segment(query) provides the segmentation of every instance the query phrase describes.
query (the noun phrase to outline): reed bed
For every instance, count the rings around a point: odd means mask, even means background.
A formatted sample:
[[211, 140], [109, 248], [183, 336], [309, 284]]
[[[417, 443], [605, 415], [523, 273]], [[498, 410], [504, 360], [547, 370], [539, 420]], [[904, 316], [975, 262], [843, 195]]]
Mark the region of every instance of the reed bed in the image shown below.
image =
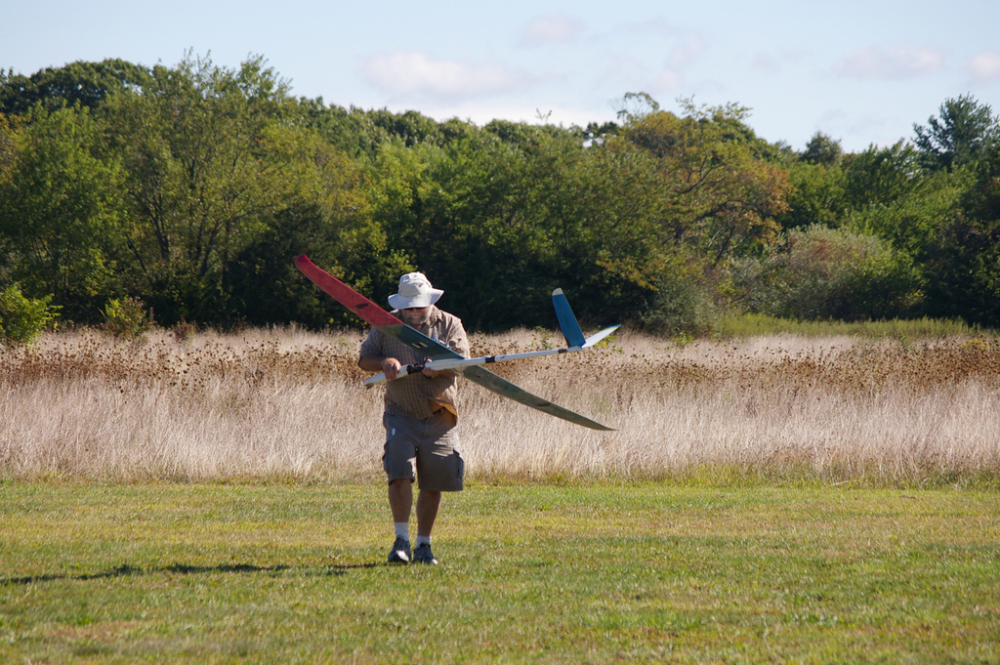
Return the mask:
[[[532, 392], [618, 429], [614, 433], [593, 432], [505, 400], [471, 383], [460, 387], [461, 432], [468, 479], [478, 481], [581, 479], [641, 479], [744, 476], [894, 484], [957, 482], [996, 477], [1000, 464], [1000, 345], [995, 339], [957, 337], [914, 343], [845, 337], [762, 336], [727, 342], [700, 341], [683, 345], [627, 332], [595, 351], [491, 366], [498, 372]], [[94, 332], [48, 334], [31, 348], [0, 350], [0, 479], [53, 477], [130, 481], [157, 479], [192, 481], [262, 478], [362, 482], [380, 479], [382, 388], [365, 389], [356, 361], [360, 332], [310, 333], [292, 327], [225, 335], [206, 331], [184, 341], [156, 330], [139, 343], [122, 342]], [[501, 335], [472, 337], [473, 354], [527, 351], [563, 343], [559, 335], [521, 330]]]

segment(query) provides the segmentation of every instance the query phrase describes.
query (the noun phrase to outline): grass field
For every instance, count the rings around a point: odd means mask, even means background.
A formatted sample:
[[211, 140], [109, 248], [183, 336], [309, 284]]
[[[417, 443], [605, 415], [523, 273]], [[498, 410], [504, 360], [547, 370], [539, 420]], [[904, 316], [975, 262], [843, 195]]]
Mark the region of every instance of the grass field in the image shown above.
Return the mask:
[[710, 663], [1000, 663], [1000, 506], [996, 492], [865, 489], [813, 486], [574, 483], [559, 486], [475, 484], [462, 494], [448, 496], [434, 541], [440, 567], [392, 567], [382, 564], [391, 538], [381, 485], [341, 485], [322, 483], [208, 484], [156, 483], [125, 484], [5, 482], [0, 494], [0, 663], [482, 663], [505, 662], [564, 663], [645, 662]]
[[[1000, 663], [1000, 344], [995, 337], [932, 322], [871, 326], [854, 335], [827, 326], [783, 335], [734, 336], [677, 343], [626, 333], [592, 352], [493, 367], [527, 389], [618, 429], [608, 434], [585, 430], [466, 385], [460, 389], [460, 423], [469, 489], [447, 499], [433, 541], [441, 567], [389, 567], [383, 564], [392, 535], [380, 463], [382, 392], [360, 387], [357, 333], [312, 334], [291, 328], [179, 339], [157, 330], [139, 345], [84, 331], [43, 337], [35, 347], [0, 350], [0, 664], [180, 662], [199, 663]], [[562, 339], [544, 331], [471, 338], [476, 355], [550, 348]], [[742, 321], [744, 331], [774, 322]]]

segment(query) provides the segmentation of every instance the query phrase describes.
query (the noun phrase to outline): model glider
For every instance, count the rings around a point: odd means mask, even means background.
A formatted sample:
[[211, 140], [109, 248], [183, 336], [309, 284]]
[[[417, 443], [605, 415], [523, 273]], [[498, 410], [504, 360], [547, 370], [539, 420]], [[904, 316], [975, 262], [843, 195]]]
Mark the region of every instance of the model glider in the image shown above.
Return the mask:
[[[462, 369], [465, 378], [505, 397], [562, 419], [596, 430], [611, 431], [612, 429], [530, 393], [480, 366], [495, 362], [560, 353], [580, 351], [593, 346], [616, 330], [618, 326], [608, 328], [590, 337], [585, 338], [561, 289], [553, 291], [553, 301], [560, 324], [570, 346], [566, 348], [500, 356], [488, 356], [467, 359], [449, 348], [422, 334], [311, 262], [305, 254], [295, 258], [295, 266], [318, 287], [372, 326], [421, 354], [430, 360], [422, 365], [407, 365], [397, 376], [405, 376], [404, 371], [411, 373], [427, 368], [438, 370], [451, 369]], [[386, 381], [383, 374], [364, 382], [369, 385]]]

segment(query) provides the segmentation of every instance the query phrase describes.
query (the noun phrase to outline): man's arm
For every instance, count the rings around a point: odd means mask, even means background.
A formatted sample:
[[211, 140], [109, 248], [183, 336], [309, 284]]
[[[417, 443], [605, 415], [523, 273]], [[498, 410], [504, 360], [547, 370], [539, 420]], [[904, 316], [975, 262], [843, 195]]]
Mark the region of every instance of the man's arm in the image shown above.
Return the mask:
[[[377, 328], [372, 328], [361, 349], [361, 354], [358, 364], [361, 369], [374, 373], [383, 372], [388, 381], [394, 380], [402, 366], [401, 362], [394, 357], [381, 355], [378, 351], [382, 351], [381, 344], [383, 340]], [[446, 335], [447, 341], [441, 340], [450, 348], [464, 357], [468, 357], [469, 349], [467, 335], [459, 319], [451, 316], [452, 322]], [[443, 375], [455, 377], [461, 376], [461, 370], [436, 370], [424, 368], [421, 372], [428, 377], [435, 377]]]
[[366, 371], [376, 373], [383, 372], [388, 380], [393, 380], [402, 366], [399, 360], [395, 358], [378, 355], [363, 355], [359, 360], [358, 364], [360, 368]]
[[[383, 372], [389, 381], [394, 380], [398, 372], [402, 366], [398, 359], [390, 357], [385, 357], [378, 355], [367, 355], [361, 357], [358, 364], [361, 369], [374, 373]], [[459, 376], [458, 372], [454, 370], [434, 370], [425, 368], [421, 371], [425, 376], [434, 377], [442, 375]]]
[[385, 339], [375, 326], [369, 330], [368, 336], [362, 344], [358, 364], [362, 370], [374, 373], [383, 372], [389, 380], [394, 379], [402, 365], [400, 361], [394, 357], [382, 355]]

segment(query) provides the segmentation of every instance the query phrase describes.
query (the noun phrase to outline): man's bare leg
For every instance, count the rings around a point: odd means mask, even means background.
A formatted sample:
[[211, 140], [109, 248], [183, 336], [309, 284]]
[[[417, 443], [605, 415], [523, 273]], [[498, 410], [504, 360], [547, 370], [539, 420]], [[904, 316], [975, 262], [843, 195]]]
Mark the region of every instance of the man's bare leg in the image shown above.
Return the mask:
[[[418, 562], [425, 563], [438, 563], [429, 552], [430, 537], [439, 511], [441, 500], [441, 492], [421, 490], [416, 502], [416, 511], [418, 528], [417, 547], [426, 542], [426, 552], [428, 556], [422, 558], [418, 556]], [[413, 505], [413, 496], [412, 482], [407, 479], [398, 479], [389, 483], [388, 496], [394, 522], [402, 529], [405, 524], [409, 522], [410, 513]], [[390, 555], [390, 563], [408, 561], [409, 551], [405, 560], [393, 551]], [[401, 537], [397, 532], [397, 538]]]
[[416, 512], [418, 524], [418, 537], [425, 537], [430, 538], [439, 509], [441, 501], [441, 492], [433, 492], [420, 490], [416, 505]]
[[408, 531], [408, 523], [413, 501], [412, 496], [412, 482], [406, 478], [395, 480], [389, 483], [388, 492], [388, 497], [394, 522], [394, 529], [396, 533], [396, 539], [390, 552], [388, 560], [390, 564], [399, 563], [406, 564], [410, 562], [411, 556]]
[[412, 493], [412, 481], [404, 478], [395, 480], [389, 483], [388, 496], [391, 510], [394, 522], [408, 522], [410, 517], [413, 502]]
[[441, 501], [441, 493], [421, 490], [416, 503], [416, 509], [418, 524], [418, 535], [416, 541], [416, 547], [413, 554], [415, 563], [428, 564], [437, 564], [438, 560], [433, 555], [431, 551], [431, 534]]

